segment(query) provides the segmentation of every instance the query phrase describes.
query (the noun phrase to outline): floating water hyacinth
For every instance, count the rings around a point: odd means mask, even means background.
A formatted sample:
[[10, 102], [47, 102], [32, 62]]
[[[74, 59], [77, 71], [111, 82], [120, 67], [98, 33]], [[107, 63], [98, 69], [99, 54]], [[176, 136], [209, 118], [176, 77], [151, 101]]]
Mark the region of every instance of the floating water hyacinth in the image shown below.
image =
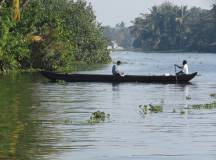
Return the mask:
[[163, 108], [162, 105], [154, 105], [151, 104], [147, 105], [140, 105], [139, 108], [141, 109], [142, 113], [146, 114], [151, 113], [156, 113], [163, 112]]
[[183, 115], [187, 113], [183, 110], [181, 110], [180, 114]]
[[215, 102], [204, 104], [198, 104], [192, 105], [192, 109], [216, 109], [216, 101], [213, 101]]
[[68, 119], [64, 120], [64, 122], [65, 125], [69, 125], [73, 124], [72, 120]]
[[89, 121], [88, 119], [88, 123], [91, 123], [92, 124], [104, 122], [106, 119], [107, 118], [111, 117], [110, 116], [108, 113], [106, 116], [105, 112], [98, 111], [93, 113], [92, 112], [92, 116], [91, 114]]
[[186, 96], [186, 100], [191, 100], [192, 99], [191, 96]]
[[216, 98], [216, 93], [213, 93], [209, 95], [213, 98]]
[[[206, 109], [211, 110], [212, 109], [216, 109], [216, 101], [215, 101], [211, 103], [201, 104], [197, 104], [191, 105], [188, 107], [181, 110], [180, 111], [181, 116], [182, 115], [190, 113], [191, 110], [199, 110]], [[175, 109], [173, 109], [172, 113], [177, 113], [177, 110]]]

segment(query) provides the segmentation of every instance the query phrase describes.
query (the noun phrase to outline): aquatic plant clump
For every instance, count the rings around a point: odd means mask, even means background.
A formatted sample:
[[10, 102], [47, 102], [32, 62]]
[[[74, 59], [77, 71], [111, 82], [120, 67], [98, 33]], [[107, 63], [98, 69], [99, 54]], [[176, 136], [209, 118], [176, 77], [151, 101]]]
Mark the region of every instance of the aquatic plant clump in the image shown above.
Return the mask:
[[192, 99], [191, 96], [186, 96], [186, 100], [191, 100]]
[[160, 105], [154, 105], [151, 104], [147, 105], [140, 105], [139, 107], [144, 114], [152, 113], [156, 113], [163, 112], [163, 107]]
[[213, 101], [215, 102], [204, 104], [198, 104], [192, 105], [192, 109], [216, 109], [216, 101]]
[[183, 110], [181, 110], [180, 114], [183, 115], [187, 113]]
[[102, 112], [99, 111], [92, 113], [92, 116], [91, 114], [89, 121], [88, 119], [88, 123], [89, 123], [93, 124], [103, 122], [107, 119], [105, 118], [109, 118], [110, 116], [108, 113], [106, 116], [105, 112]]
[[214, 93], [209, 95], [211, 96], [209, 97], [216, 98], [216, 93]]

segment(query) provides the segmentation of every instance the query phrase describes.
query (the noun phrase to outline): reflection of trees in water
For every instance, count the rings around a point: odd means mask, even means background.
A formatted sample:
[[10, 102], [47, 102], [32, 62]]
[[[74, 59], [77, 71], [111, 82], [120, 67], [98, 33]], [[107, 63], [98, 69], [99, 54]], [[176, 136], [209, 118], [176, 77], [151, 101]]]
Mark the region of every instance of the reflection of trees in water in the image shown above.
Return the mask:
[[41, 141], [46, 141], [47, 139], [45, 135], [49, 134], [40, 134], [43, 129], [39, 123], [34, 123], [36, 122], [32, 116], [33, 111], [34, 113], [34, 108], [31, 107], [35, 98], [32, 94], [34, 88], [31, 82], [30, 76], [18, 75], [9, 75], [7, 76], [2, 76], [0, 80], [0, 89], [1, 87], [0, 94], [0, 159], [34, 159], [34, 157], [45, 153], [48, 154], [52, 151], [47, 150], [45, 146], [39, 145]]

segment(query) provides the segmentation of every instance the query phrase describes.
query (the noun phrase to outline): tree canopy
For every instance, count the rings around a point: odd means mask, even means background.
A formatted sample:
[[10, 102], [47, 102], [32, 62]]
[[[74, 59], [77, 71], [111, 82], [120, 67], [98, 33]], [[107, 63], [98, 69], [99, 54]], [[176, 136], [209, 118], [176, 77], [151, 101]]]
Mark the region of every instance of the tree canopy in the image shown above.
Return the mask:
[[190, 9], [186, 6], [182, 6], [180, 7], [168, 2], [161, 5], [157, 6], [153, 6], [149, 14], [142, 14], [134, 20], [133, 24], [130, 28], [132, 34], [134, 38], [133, 45], [134, 48], [139, 48], [145, 50], [178, 50], [197, 51], [216, 52], [216, 26], [215, 7], [211, 10], [205, 10], [200, 8], [194, 7]]
[[[74, 1], [62, 0], [20, 0], [14, 0], [13, 2], [1, 0], [0, 5], [0, 70], [20, 69], [37, 68], [51, 70], [55, 70], [61, 68], [70, 67], [71, 64], [79, 62], [90, 63], [102, 63], [110, 61], [109, 52], [107, 49], [108, 42], [104, 37], [102, 33], [102, 29], [101, 25], [97, 23], [94, 13], [90, 4], [83, 0]], [[20, 9], [18, 5], [18, 4], [20, 4]]]

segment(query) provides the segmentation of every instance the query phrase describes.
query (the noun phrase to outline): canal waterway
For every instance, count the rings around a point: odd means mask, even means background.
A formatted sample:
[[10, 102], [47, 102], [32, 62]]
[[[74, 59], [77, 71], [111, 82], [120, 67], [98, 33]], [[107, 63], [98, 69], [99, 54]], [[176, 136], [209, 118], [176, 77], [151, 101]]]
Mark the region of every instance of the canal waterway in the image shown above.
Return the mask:
[[[120, 160], [139, 160], [143, 159], [154, 160], [189, 160], [193, 159], [200, 160], [216, 160], [216, 109], [209, 110], [205, 109], [196, 110], [194, 109], [188, 110], [187, 108], [194, 104], [203, 104], [212, 102], [216, 100], [209, 95], [216, 92], [216, 62], [216, 54], [202, 53], [146, 53], [123, 51], [125, 52], [113, 52], [111, 56], [113, 61], [122, 60], [121, 70], [127, 74], [144, 75], [175, 74], [174, 64], [181, 64], [184, 59], [188, 60], [189, 72], [198, 72], [199, 74], [190, 85], [166, 84], [126, 83], [121, 84], [101, 83], [66, 83], [62, 82], [54, 83], [50, 82], [38, 73], [23, 73], [4, 75], [0, 75], [0, 159], [21, 160], [25, 159], [56, 160], [69, 160], [73, 159], [82, 160], [109, 160], [113, 159]], [[88, 121], [92, 113], [98, 110], [110, 114], [110, 118], [103, 123], [95, 124], [89, 124]], [[158, 104], [163, 105], [163, 112], [159, 113], [145, 114], [140, 110], [139, 105]], [[112, 63], [84, 71], [80, 71], [80, 73], [88, 73], [111, 74]]]

